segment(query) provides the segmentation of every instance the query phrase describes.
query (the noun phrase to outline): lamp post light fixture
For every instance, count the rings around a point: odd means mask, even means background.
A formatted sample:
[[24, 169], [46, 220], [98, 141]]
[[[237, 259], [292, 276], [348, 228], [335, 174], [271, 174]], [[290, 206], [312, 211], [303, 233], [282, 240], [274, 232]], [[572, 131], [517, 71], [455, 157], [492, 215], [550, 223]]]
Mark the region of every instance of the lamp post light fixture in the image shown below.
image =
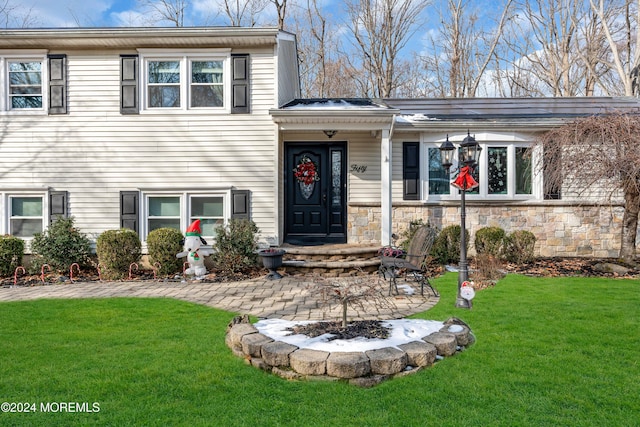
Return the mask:
[[[468, 281], [469, 277], [467, 256], [466, 239], [466, 215], [465, 196], [467, 191], [475, 187], [469, 186], [469, 182], [475, 182], [471, 176], [462, 176], [469, 174], [470, 168], [474, 167], [477, 163], [481, 149], [473, 136], [468, 133], [460, 145], [459, 156], [459, 165], [464, 163], [463, 167], [458, 167], [459, 176], [453, 184], [461, 190], [461, 209], [460, 218], [461, 222], [460, 253], [458, 284], [455, 307], [471, 309], [471, 304], [470, 300], [462, 298], [461, 293], [462, 284]], [[449, 141], [448, 134], [446, 140], [439, 148], [441, 155], [441, 164], [448, 173], [453, 163], [453, 158], [456, 147]]]

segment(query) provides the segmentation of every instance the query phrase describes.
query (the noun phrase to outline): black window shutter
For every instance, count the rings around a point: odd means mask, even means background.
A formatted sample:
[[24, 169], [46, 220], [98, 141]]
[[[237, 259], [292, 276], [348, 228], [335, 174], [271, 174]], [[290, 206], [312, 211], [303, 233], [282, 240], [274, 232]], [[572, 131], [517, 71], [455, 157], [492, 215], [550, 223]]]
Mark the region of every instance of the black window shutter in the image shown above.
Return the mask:
[[420, 169], [419, 146], [419, 142], [403, 142], [403, 200], [419, 200], [420, 196], [419, 186], [420, 176]]
[[121, 77], [120, 82], [121, 86], [120, 103], [120, 110], [121, 114], [139, 114], [138, 73], [138, 55], [121, 55]]
[[250, 84], [249, 54], [238, 54], [231, 57], [232, 63], [232, 78], [231, 113], [237, 114], [250, 112]]
[[139, 191], [120, 191], [120, 224], [121, 228], [131, 229], [138, 233], [139, 231]]
[[68, 191], [49, 191], [49, 224], [52, 224], [59, 216], [64, 218], [68, 217]]
[[232, 190], [231, 195], [231, 219], [250, 219], [250, 190]]
[[48, 55], [49, 89], [49, 114], [67, 114], [67, 94], [66, 71], [66, 55], [62, 54]]

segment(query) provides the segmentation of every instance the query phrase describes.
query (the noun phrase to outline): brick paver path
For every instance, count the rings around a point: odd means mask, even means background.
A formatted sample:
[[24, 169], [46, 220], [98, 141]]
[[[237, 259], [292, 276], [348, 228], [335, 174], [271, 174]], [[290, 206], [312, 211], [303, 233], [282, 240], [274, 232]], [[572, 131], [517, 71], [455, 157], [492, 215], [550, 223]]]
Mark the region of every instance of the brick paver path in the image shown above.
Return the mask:
[[[335, 320], [341, 318], [341, 309], [338, 305], [323, 306], [316, 296], [311, 295], [307, 289], [313, 278], [302, 276], [286, 276], [279, 280], [268, 280], [261, 278], [238, 282], [222, 283], [209, 283], [165, 281], [97, 282], [83, 282], [52, 284], [29, 287], [10, 287], [0, 288], [0, 302], [31, 300], [45, 298], [65, 299], [70, 298], [145, 297], [161, 297], [174, 298], [217, 308], [240, 314], [249, 314], [261, 318], [281, 318], [287, 320]], [[402, 295], [389, 297], [393, 304], [393, 308], [380, 310], [371, 305], [365, 305], [364, 310], [349, 309], [349, 317], [355, 319], [389, 319], [402, 318], [411, 314], [427, 310], [437, 303], [438, 299], [425, 293], [424, 297], [417, 293], [413, 295]], [[380, 283], [383, 289], [387, 289], [386, 283]], [[378, 280], [377, 276], [368, 276], [373, 280]]]

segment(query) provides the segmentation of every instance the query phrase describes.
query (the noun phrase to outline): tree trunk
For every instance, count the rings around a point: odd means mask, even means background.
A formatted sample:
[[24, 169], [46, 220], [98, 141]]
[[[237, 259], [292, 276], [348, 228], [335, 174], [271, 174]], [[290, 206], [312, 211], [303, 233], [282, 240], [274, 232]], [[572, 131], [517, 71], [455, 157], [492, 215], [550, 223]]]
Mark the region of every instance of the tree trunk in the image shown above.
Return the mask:
[[625, 194], [625, 204], [622, 225], [622, 230], [620, 254], [620, 258], [628, 262], [635, 262], [636, 252], [636, 238], [638, 223], [638, 218], [640, 211], [640, 194], [638, 190], [635, 186], [626, 187]]

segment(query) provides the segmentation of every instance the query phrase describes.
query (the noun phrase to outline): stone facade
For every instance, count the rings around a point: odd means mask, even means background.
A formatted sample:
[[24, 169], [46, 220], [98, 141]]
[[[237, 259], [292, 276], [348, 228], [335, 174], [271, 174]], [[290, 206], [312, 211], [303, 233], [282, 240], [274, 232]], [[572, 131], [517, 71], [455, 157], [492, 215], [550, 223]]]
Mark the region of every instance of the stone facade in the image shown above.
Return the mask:
[[[470, 254], [474, 254], [473, 241], [476, 231], [482, 227], [497, 226], [503, 228], [507, 234], [517, 230], [528, 230], [536, 236], [535, 256], [544, 257], [585, 257], [614, 258], [619, 255], [623, 207], [550, 202], [540, 203], [512, 203], [514, 204], [467, 201], [466, 208], [466, 226], [471, 235]], [[421, 219], [439, 228], [460, 224], [460, 204], [455, 202], [448, 202], [440, 204], [427, 204], [409, 203], [395, 204], [393, 210], [393, 233], [400, 235], [408, 228], [411, 222]], [[379, 244], [381, 239], [381, 210], [379, 205], [351, 204], [348, 211], [348, 223], [349, 243], [370, 244]]]

